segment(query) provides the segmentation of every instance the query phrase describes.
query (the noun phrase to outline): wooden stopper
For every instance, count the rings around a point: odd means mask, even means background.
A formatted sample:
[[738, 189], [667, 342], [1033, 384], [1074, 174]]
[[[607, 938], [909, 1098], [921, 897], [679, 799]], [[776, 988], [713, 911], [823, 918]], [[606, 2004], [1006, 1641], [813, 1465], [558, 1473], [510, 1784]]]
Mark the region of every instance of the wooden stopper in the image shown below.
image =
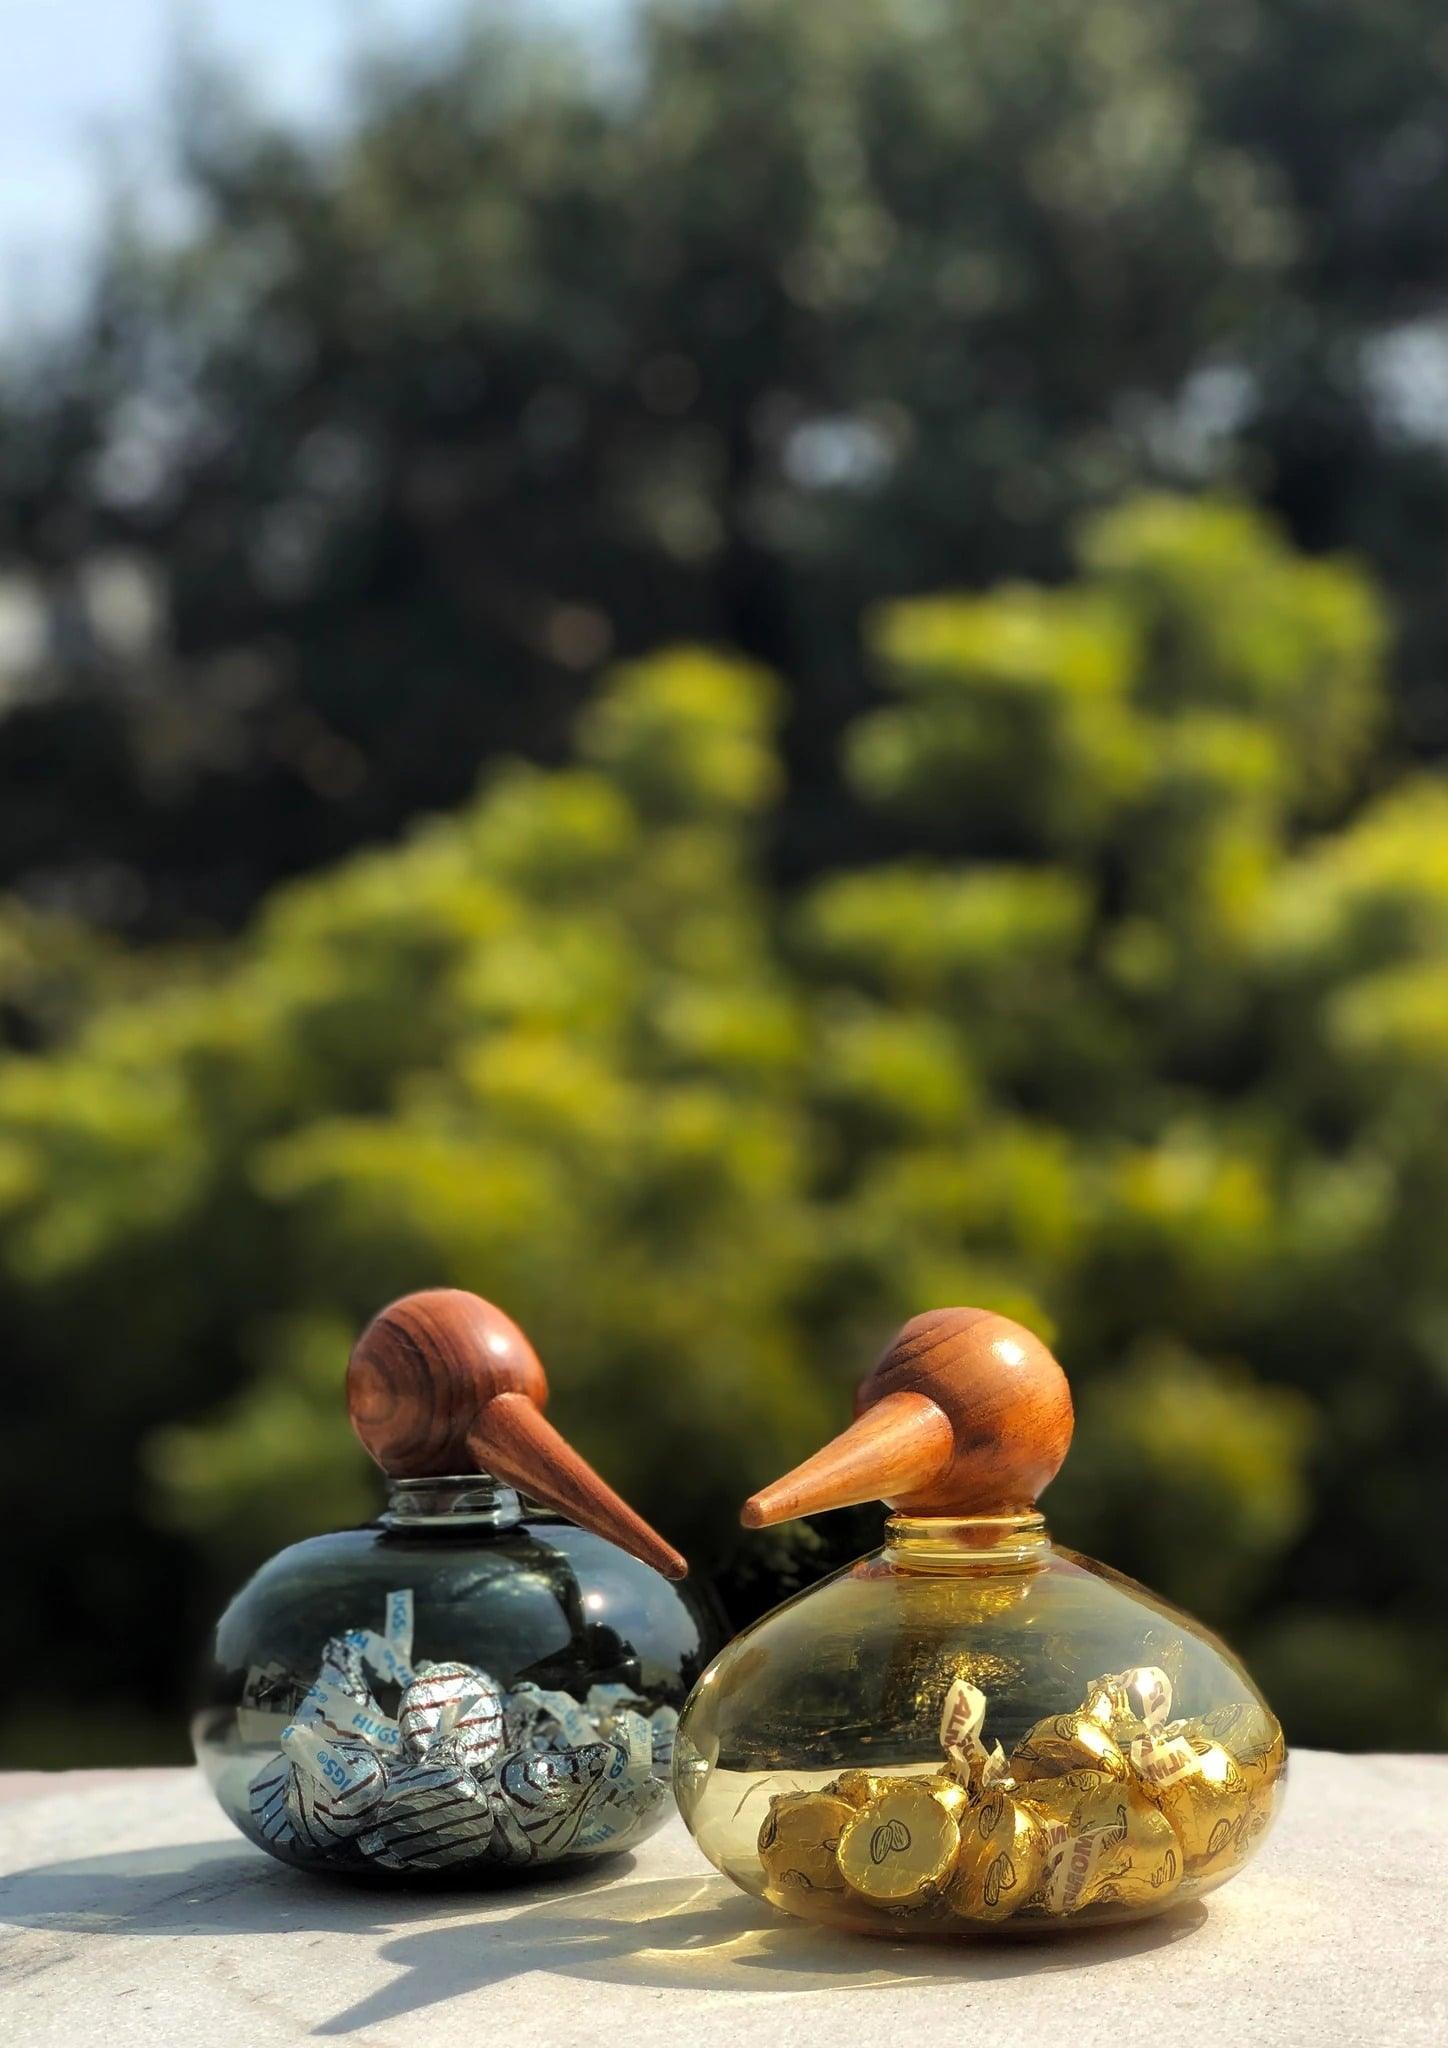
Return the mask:
[[379, 1312], [360, 1336], [348, 1362], [347, 1399], [352, 1427], [373, 1459], [393, 1478], [424, 1477], [485, 1470], [677, 1580], [687, 1574], [686, 1561], [624, 1502], [541, 1413], [549, 1393], [543, 1368], [525, 1334], [496, 1306], [465, 1290], [437, 1289], [407, 1295]]
[[950, 1516], [1004, 1513], [1030, 1508], [1058, 1470], [1072, 1439], [1073, 1413], [1068, 1383], [1056, 1359], [1032, 1332], [1002, 1316], [973, 1308], [948, 1308], [919, 1314], [901, 1328], [858, 1391], [856, 1421], [820, 1451], [745, 1503], [740, 1518], [753, 1529], [803, 1515], [880, 1499], [905, 1514]]

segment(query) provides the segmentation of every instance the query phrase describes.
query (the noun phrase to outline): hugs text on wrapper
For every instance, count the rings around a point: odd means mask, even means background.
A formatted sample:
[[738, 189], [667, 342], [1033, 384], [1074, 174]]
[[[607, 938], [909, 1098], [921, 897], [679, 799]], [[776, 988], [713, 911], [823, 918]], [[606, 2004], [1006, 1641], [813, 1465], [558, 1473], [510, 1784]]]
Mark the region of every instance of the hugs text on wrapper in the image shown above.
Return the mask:
[[[667, 1706], [652, 1710], [626, 1685], [595, 1685], [581, 1705], [569, 1695], [522, 1683], [508, 1692], [477, 1668], [458, 1662], [412, 1662], [413, 1596], [408, 1588], [387, 1595], [384, 1631], [358, 1627], [325, 1643], [316, 1681], [280, 1736], [280, 1749], [249, 1781], [249, 1818], [256, 1835], [273, 1851], [323, 1854], [340, 1868], [370, 1866], [380, 1871], [457, 1871], [474, 1862], [517, 1866], [621, 1846], [664, 1803], [677, 1713]], [[399, 1689], [396, 1718], [385, 1712], [372, 1691], [377, 1683]]]

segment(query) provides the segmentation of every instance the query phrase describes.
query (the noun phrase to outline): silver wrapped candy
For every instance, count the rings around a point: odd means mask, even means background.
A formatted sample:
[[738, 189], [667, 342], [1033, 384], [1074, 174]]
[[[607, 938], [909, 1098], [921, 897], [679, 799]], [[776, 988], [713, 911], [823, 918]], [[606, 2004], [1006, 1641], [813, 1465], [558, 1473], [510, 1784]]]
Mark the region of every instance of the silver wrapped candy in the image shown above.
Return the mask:
[[370, 1693], [355, 1694], [320, 1680], [311, 1687], [294, 1717], [295, 1723], [314, 1727], [327, 1738], [343, 1744], [362, 1742], [389, 1757], [399, 1751], [401, 1739], [398, 1723], [384, 1713]]
[[[594, 1685], [583, 1702], [525, 1681], [507, 1693], [485, 1672], [462, 1662], [412, 1664], [413, 1594], [405, 1588], [387, 1595], [383, 1631], [355, 1628], [326, 1642], [319, 1676], [280, 1735], [282, 1753], [263, 1764], [248, 1788], [251, 1821], [260, 1838], [272, 1846], [295, 1845], [392, 1870], [444, 1870], [487, 1861], [520, 1866], [615, 1845], [636, 1834], [661, 1806], [678, 1713], [671, 1707], [654, 1708], [627, 1684]], [[397, 1719], [383, 1711], [374, 1687], [397, 1687]]]
[[478, 1674], [478, 1687], [465, 1698], [445, 1729], [446, 1739], [464, 1762], [475, 1772], [486, 1768], [504, 1748], [504, 1721], [502, 1695], [498, 1687], [484, 1674]]
[[288, 1789], [294, 1768], [285, 1757], [278, 1755], [267, 1761], [251, 1780], [248, 1789], [248, 1804], [251, 1821], [264, 1841], [273, 1846], [286, 1846], [296, 1840], [296, 1833], [288, 1813]]
[[370, 1691], [359, 1647], [352, 1635], [330, 1638], [324, 1647], [317, 1684], [360, 1698], [368, 1695]]
[[569, 1750], [515, 1754], [503, 1760], [488, 1788], [496, 1826], [495, 1855], [502, 1861], [518, 1863], [550, 1859], [566, 1852], [574, 1843], [614, 1756], [611, 1744], [595, 1743]]
[[494, 1812], [490, 1798], [458, 1756], [444, 1743], [426, 1760], [403, 1765], [394, 1772], [373, 1825], [359, 1837], [358, 1845], [364, 1854], [385, 1868], [440, 1870], [481, 1858], [488, 1850], [494, 1834]]
[[649, 1722], [641, 1715], [627, 1708], [613, 1715], [608, 1745], [612, 1753], [596, 1800], [579, 1835], [579, 1847], [597, 1849], [637, 1832], [666, 1800], [664, 1784], [654, 1775], [652, 1730]]
[[[542, 1690], [524, 1681], [509, 1696], [510, 1718], [515, 1726], [526, 1725], [526, 1743], [535, 1748], [556, 1751], [586, 1746], [598, 1740], [598, 1728], [588, 1711], [569, 1695], [560, 1691]], [[508, 1747], [515, 1748], [525, 1745], [510, 1738]]]
[[310, 1847], [322, 1849], [348, 1840], [366, 1827], [381, 1805], [389, 1783], [385, 1759], [365, 1743], [329, 1741], [315, 1724], [292, 1723], [281, 1733], [282, 1752], [292, 1767], [287, 1784], [286, 1813], [297, 1836]]
[[473, 1667], [459, 1662], [427, 1664], [402, 1694], [398, 1719], [402, 1743], [410, 1757], [421, 1760], [442, 1739], [453, 1739], [464, 1760], [473, 1767], [486, 1765], [504, 1744], [504, 1719], [501, 1693], [493, 1680]]
[[508, 1753], [535, 1745], [535, 1737], [544, 1712], [541, 1692], [537, 1686], [524, 1681], [512, 1691], [503, 1694], [504, 1729], [504, 1748]]

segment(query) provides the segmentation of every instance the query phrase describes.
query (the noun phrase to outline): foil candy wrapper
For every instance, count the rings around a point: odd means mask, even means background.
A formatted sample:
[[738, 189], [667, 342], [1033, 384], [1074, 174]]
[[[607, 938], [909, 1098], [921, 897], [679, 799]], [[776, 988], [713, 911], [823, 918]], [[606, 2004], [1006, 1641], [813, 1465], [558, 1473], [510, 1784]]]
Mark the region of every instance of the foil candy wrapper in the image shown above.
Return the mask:
[[381, 1752], [395, 1756], [401, 1746], [401, 1736], [397, 1721], [385, 1714], [369, 1691], [357, 1695], [319, 1679], [311, 1688], [293, 1718], [297, 1724], [313, 1727], [324, 1736], [342, 1744], [361, 1742]]
[[757, 1848], [766, 1884], [774, 1893], [847, 1891], [887, 1915], [949, 1912], [965, 1922], [991, 1924], [1015, 1915], [1065, 1917], [1093, 1908], [1161, 1906], [1188, 1880], [1226, 1875], [1270, 1820], [1286, 1758], [1281, 1729], [1265, 1708], [1243, 1700], [1195, 1721], [1170, 1720], [1175, 1684], [1163, 1661], [1095, 1679], [1077, 1709], [1038, 1721], [1007, 1757], [985, 1743], [986, 1694], [960, 1677], [946, 1691], [939, 1724], [942, 1763], [926, 1775], [846, 1769], [820, 1791], [776, 1795], [761, 1829]]
[[[1214, 1726], [1259, 1760], [1261, 1792], [1254, 1808], [1249, 1767], [1200, 1723], [1171, 1719], [1174, 1683], [1164, 1666], [1148, 1665], [1094, 1680], [1077, 1713], [1031, 1730], [1010, 1761], [1018, 1794], [1030, 1802], [1045, 1826], [1051, 1850], [1035, 1903], [1056, 1914], [1070, 1914], [1091, 1905], [1162, 1903], [1186, 1879], [1226, 1874], [1270, 1817], [1275, 1777], [1286, 1757], [1280, 1729], [1263, 1708], [1247, 1701], [1215, 1711]], [[1095, 1723], [1115, 1754], [1091, 1759], [1092, 1739], [1082, 1723]], [[1070, 1756], [1070, 1770], [1050, 1770]]]
[[955, 1817], [926, 1781], [903, 1778], [892, 1780], [878, 1796], [852, 1812], [840, 1838], [838, 1864], [846, 1885], [866, 1899], [890, 1909], [917, 1908], [937, 1899], [955, 1868], [961, 1834]]
[[[622, 1709], [604, 1724], [611, 1753], [598, 1796], [578, 1837], [581, 1846], [594, 1850], [631, 1832], [658, 1813], [669, 1797], [665, 1781], [659, 1776], [654, 1723], [633, 1709]], [[677, 1716], [673, 1709], [657, 1710], [677, 1724]], [[670, 1753], [672, 1749], [672, 1726], [666, 1721]]]
[[292, 1767], [287, 1784], [287, 1814], [297, 1840], [312, 1848], [326, 1849], [362, 1831], [382, 1800], [387, 1789], [387, 1766], [382, 1756], [363, 1742], [329, 1741], [316, 1725], [297, 1722], [282, 1730], [281, 1751]]
[[328, 1640], [323, 1651], [317, 1684], [337, 1692], [359, 1698], [371, 1696], [359, 1646], [347, 1637], [340, 1636]]
[[1183, 1855], [1175, 1831], [1136, 1784], [1082, 1771], [1037, 1784], [1030, 1789], [1030, 1803], [1046, 1841], [1046, 1856], [1039, 1885], [1032, 1901], [1054, 1915], [1065, 1916], [1094, 1904], [1164, 1902], [1183, 1877]]
[[615, 1754], [612, 1745], [598, 1742], [567, 1750], [523, 1753], [504, 1758], [489, 1789], [499, 1835], [499, 1859], [519, 1864], [556, 1858], [574, 1846]]
[[1122, 1749], [1149, 1731], [1157, 1729], [1168, 1721], [1173, 1698], [1173, 1684], [1165, 1670], [1158, 1666], [1142, 1666], [1094, 1680], [1078, 1710], [1099, 1721]]
[[863, 1806], [885, 1789], [889, 1781], [887, 1775], [862, 1769], [850, 1769], [841, 1773], [825, 1788], [827, 1792], [844, 1800], [853, 1807]]
[[1087, 1770], [1122, 1782], [1130, 1775], [1127, 1758], [1095, 1716], [1080, 1711], [1046, 1718], [1032, 1727], [1013, 1751], [1009, 1761], [1009, 1774], [1018, 1788], [1035, 1781], [1047, 1780]]
[[1036, 1813], [997, 1786], [979, 1799], [960, 1819], [960, 1846], [955, 1871], [946, 1892], [946, 1902], [955, 1914], [970, 1920], [993, 1922], [1004, 1920], [1030, 1899], [1042, 1881], [1048, 1854], [1047, 1835]]
[[1191, 1761], [1160, 1782], [1146, 1784], [1147, 1795], [1172, 1827], [1181, 1844], [1187, 1875], [1207, 1876], [1232, 1866], [1241, 1854], [1250, 1805], [1243, 1773], [1225, 1747], [1204, 1736], [1192, 1735], [1180, 1739]]
[[768, 1885], [777, 1891], [844, 1892], [846, 1888], [838, 1857], [841, 1837], [857, 1808], [842, 1797], [826, 1792], [779, 1795], [773, 1798], [758, 1837], [758, 1851]]
[[1285, 1765], [1285, 1744], [1277, 1722], [1258, 1703], [1239, 1701], [1214, 1710], [1205, 1719], [1169, 1721], [1174, 1691], [1165, 1670], [1150, 1668], [1097, 1682], [1099, 1688], [1122, 1695], [1112, 1701], [1113, 1725], [1126, 1744], [1133, 1780], [1144, 1795], [1170, 1823], [1179, 1842], [1186, 1876], [1199, 1879], [1226, 1873], [1270, 1821], [1278, 1780]]
[[374, 1826], [359, 1841], [363, 1853], [385, 1868], [439, 1870], [477, 1859], [486, 1853], [493, 1839], [496, 1818], [491, 1803], [460, 1756], [444, 1742], [430, 1758], [407, 1762], [393, 1774]]
[[1248, 1804], [1248, 1817], [1244, 1824], [1242, 1842], [1245, 1849], [1270, 1824], [1286, 1769], [1286, 1745], [1280, 1726], [1257, 1703], [1241, 1702], [1216, 1709], [1192, 1724], [1192, 1731], [1220, 1743], [1235, 1760], [1243, 1776]]
[[418, 1761], [445, 1740], [470, 1767], [485, 1766], [503, 1748], [505, 1737], [502, 1692], [488, 1676], [463, 1663], [449, 1662], [424, 1665], [400, 1698], [398, 1721], [402, 1743], [411, 1758]]
[[288, 1812], [288, 1791], [294, 1768], [284, 1756], [278, 1756], [253, 1777], [248, 1788], [248, 1801], [251, 1821], [263, 1843], [273, 1848], [289, 1848], [298, 1840]]
[[1186, 1872], [1180, 1844], [1169, 1824], [1162, 1828], [1163, 1816], [1141, 1797], [1133, 1793], [1119, 1805], [1115, 1826], [1121, 1833], [1098, 1863], [1086, 1904], [1148, 1906], [1163, 1904], [1175, 1892]]
[[1285, 1744], [1281, 1729], [1272, 1717], [1258, 1704], [1244, 1701], [1216, 1708], [1191, 1724], [1194, 1730], [1226, 1747], [1244, 1770], [1256, 1769], [1268, 1776], [1275, 1776], [1285, 1764]]
[[566, 1693], [543, 1690], [525, 1681], [509, 1697], [505, 1726], [506, 1746], [513, 1749], [525, 1746], [553, 1750], [583, 1746], [597, 1739], [597, 1725], [587, 1709]]
[[[1259, 1704], [1243, 1701], [1215, 1710], [1207, 1723], [1171, 1719], [1173, 1679], [1163, 1667], [1149, 1666], [1097, 1680], [1082, 1706], [1109, 1728], [1126, 1752], [1133, 1798], [1126, 1810], [1131, 1844], [1142, 1851], [1133, 1870], [1116, 1881], [1105, 1875], [1093, 1878], [1089, 1897], [1135, 1903], [1162, 1896], [1185, 1878], [1200, 1879], [1227, 1873], [1270, 1820], [1277, 1778], [1286, 1761], [1280, 1726]], [[1141, 1818], [1143, 1800], [1168, 1823], [1175, 1841], [1175, 1874], [1170, 1847]], [[1215, 1738], [1228, 1736], [1233, 1748]]]
[[[276, 1739], [282, 1752], [263, 1764], [248, 1785], [249, 1819], [257, 1840], [285, 1854], [306, 1851], [343, 1865], [371, 1864], [390, 1871], [443, 1871], [479, 1861], [522, 1865], [613, 1845], [640, 1830], [668, 1798], [658, 1771], [666, 1770], [679, 1715], [671, 1706], [654, 1709], [629, 1686], [594, 1686], [585, 1704], [525, 1682], [507, 1694], [489, 1675], [461, 1662], [414, 1663], [413, 1595], [405, 1589], [387, 1595], [383, 1630], [350, 1629], [326, 1642], [317, 1679]], [[279, 1688], [262, 1673], [246, 1697], [269, 1702]], [[396, 1690], [396, 1718], [384, 1711], [376, 1694], [383, 1687]]]

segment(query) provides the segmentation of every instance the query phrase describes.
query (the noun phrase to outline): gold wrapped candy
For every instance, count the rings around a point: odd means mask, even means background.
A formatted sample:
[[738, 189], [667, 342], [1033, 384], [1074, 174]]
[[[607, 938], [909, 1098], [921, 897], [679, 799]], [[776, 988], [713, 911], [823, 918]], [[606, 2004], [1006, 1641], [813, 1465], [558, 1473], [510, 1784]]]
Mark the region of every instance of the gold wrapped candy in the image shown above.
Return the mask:
[[946, 1903], [954, 1913], [965, 1919], [989, 1922], [1003, 1921], [1030, 1899], [1040, 1883], [1048, 1855], [1047, 1837], [1037, 1816], [997, 1787], [977, 1801], [960, 1820], [960, 1845], [955, 1871], [946, 1892]]
[[1171, 1824], [1135, 1784], [1084, 1772], [1035, 1784], [1030, 1798], [1048, 1846], [1045, 1869], [1033, 1903], [1058, 1916], [1073, 1913], [1089, 1905], [1163, 1903], [1184, 1876], [1182, 1850]]
[[890, 1781], [887, 1777], [861, 1769], [850, 1769], [839, 1774], [826, 1789], [831, 1794], [843, 1800], [852, 1807], [862, 1806], [879, 1794]]
[[1237, 1859], [1251, 1803], [1242, 1773], [1231, 1754], [1220, 1744], [1198, 1735], [1177, 1738], [1191, 1757], [1181, 1756], [1179, 1767], [1155, 1782], [1142, 1778], [1143, 1791], [1171, 1825], [1181, 1845], [1187, 1874], [1196, 1878], [1222, 1872]]
[[1286, 1767], [1286, 1749], [1283, 1734], [1275, 1719], [1256, 1703], [1245, 1701], [1216, 1709], [1192, 1723], [1192, 1731], [1220, 1743], [1235, 1760], [1245, 1783], [1250, 1813], [1244, 1834], [1249, 1841], [1269, 1824]]
[[1279, 1725], [1258, 1703], [1244, 1701], [1217, 1708], [1201, 1720], [1168, 1722], [1174, 1693], [1170, 1678], [1160, 1667], [1142, 1667], [1095, 1681], [1082, 1705], [1126, 1749], [1131, 1775], [1144, 1795], [1171, 1824], [1180, 1842], [1186, 1873], [1195, 1879], [1224, 1874], [1269, 1821], [1286, 1750]]
[[890, 1781], [885, 1791], [852, 1813], [840, 1839], [838, 1861], [845, 1882], [862, 1897], [891, 1908], [921, 1904], [937, 1897], [955, 1867], [960, 1841], [959, 1825], [946, 1804], [925, 1781], [903, 1778]]
[[970, 1784], [953, 1771], [946, 1770], [917, 1781], [926, 1785], [933, 1795], [960, 1824], [963, 1814], [977, 1794]]
[[1086, 1770], [1112, 1779], [1124, 1781], [1129, 1775], [1128, 1762], [1117, 1744], [1095, 1716], [1079, 1711], [1047, 1718], [1031, 1728], [1010, 1756], [1008, 1770], [1017, 1787]]
[[1157, 1666], [1143, 1666], [1096, 1679], [1088, 1689], [1079, 1710], [1099, 1722], [1124, 1751], [1142, 1733], [1165, 1723], [1170, 1713], [1173, 1694], [1172, 1682], [1165, 1671]]
[[1281, 1730], [1265, 1709], [1246, 1700], [1194, 1721], [1170, 1721], [1174, 1685], [1163, 1667], [1151, 1664], [1094, 1680], [1078, 1709], [1036, 1722], [1007, 1758], [985, 1742], [986, 1695], [961, 1677], [947, 1689], [940, 1720], [941, 1763], [933, 1772], [910, 1775], [851, 1769], [820, 1791], [775, 1797], [759, 1837], [759, 1853], [769, 1887], [851, 1895], [887, 1914], [993, 1924], [1014, 1915], [1066, 1917], [1089, 1909], [1159, 1907], [1186, 1881], [1224, 1876], [1268, 1821], [1286, 1757]]
[[1016, 1788], [1016, 1797], [1027, 1801], [1045, 1829], [1049, 1847], [1059, 1847], [1069, 1836], [1107, 1822], [1122, 1794], [1122, 1782], [1100, 1772], [1081, 1770]]
[[1228, 1748], [1241, 1766], [1263, 1762], [1275, 1770], [1280, 1768], [1285, 1755], [1285, 1745], [1281, 1729], [1271, 1715], [1255, 1702], [1242, 1701], [1214, 1709], [1194, 1722], [1193, 1729]]
[[759, 1832], [758, 1853], [770, 1888], [844, 1892], [837, 1855], [842, 1834], [855, 1809], [841, 1799], [823, 1792], [775, 1796]]

